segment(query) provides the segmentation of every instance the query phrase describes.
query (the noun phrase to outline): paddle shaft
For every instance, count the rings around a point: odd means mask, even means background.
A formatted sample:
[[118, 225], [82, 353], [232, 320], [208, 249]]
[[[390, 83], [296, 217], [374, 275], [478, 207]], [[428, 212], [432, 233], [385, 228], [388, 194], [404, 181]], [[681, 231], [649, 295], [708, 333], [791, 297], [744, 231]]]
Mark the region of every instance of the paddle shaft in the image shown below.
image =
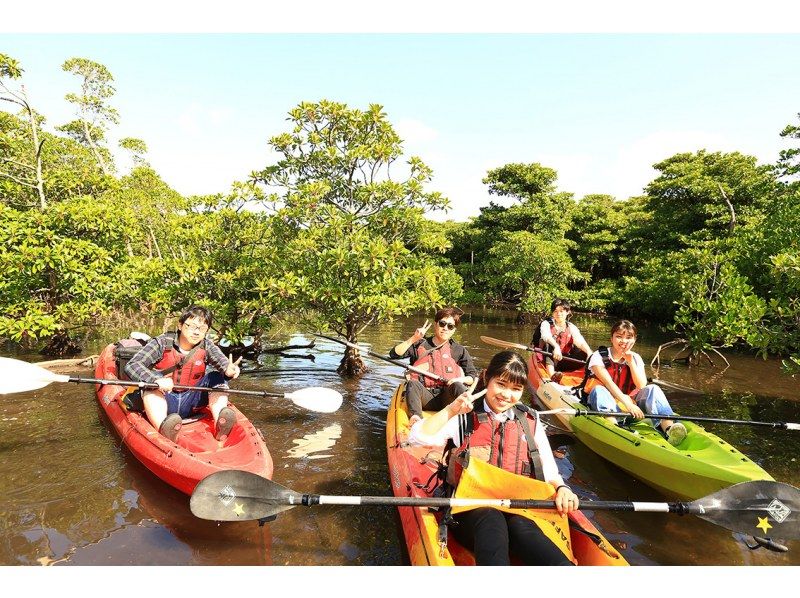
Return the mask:
[[[209, 391], [218, 392], [226, 394], [234, 394], [265, 397], [285, 397], [284, 393], [271, 393], [264, 391], [252, 391], [233, 389], [202, 387], [179, 385], [174, 385], [173, 390], [183, 391], [188, 390]], [[76, 383], [88, 383], [104, 385], [112, 385], [134, 387], [145, 389], [159, 389], [158, 384], [132, 381], [126, 381], [115, 379], [107, 379], [79, 378], [71, 377], [66, 381]]]
[[[454, 498], [398, 497], [374, 496], [333, 496], [305, 494], [300, 496], [289, 497], [286, 503], [298, 506], [330, 505], [377, 506], [443, 507], [481, 507], [523, 509], [554, 510], [556, 506], [552, 500], [506, 499]], [[703, 508], [698, 505], [682, 502], [667, 503], [615, 501], [581, 501], [581, 510], [592, 510], [654, 512], [667, 512], [681, 514], [697, 514], [703, 512]]]
[[[717, 418], [698, 416], [665, 415], [649, 414], [645, 413], [643, 418], [694, 421], [712, 423], [739, 424], [766, 427], [777, 429], [800, 430], [800, 424], [795, 423], [777, 422], [767, 422]], [[586, 410], [578, 409], [557, 409], [552, 411], [553, 413], [560, 412], [569, 414], [571, 411], [574, 416], [588, 415], [614, 417], [620, 418], [625, 417], [630, 417], [629, 413]], [[538, 412], [542, 414], [552, 413], [550, 412]]]
[[363, 348], [353, 343], [343, 340], [315, 333], [316, 336], [330, 340], [344, 345], [377, 358], [388, 362], [434, 380], [442, 382], [446, 382], [446, 379], [437, 375], [404, 363], [400, 362]]

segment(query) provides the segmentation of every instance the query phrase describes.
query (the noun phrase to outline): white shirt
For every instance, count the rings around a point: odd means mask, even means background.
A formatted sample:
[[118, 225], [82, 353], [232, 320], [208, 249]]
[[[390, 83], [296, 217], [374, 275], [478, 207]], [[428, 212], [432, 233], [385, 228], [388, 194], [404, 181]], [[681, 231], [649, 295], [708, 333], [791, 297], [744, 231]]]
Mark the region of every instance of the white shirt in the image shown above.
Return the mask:
[[[447, 421], [437, 434], [427, 435], [421, 431], [423, 420], [418, 421], [412, 426], [408, 439], [409, 444], [428, 446], [444, 446], [449, 438], [456, 446], [460, 445], [458, 416], [454, 416]], [[545, 480], [556, 485], [565, 484], [560, 475], [543, 425], [540, 423], [535, 426], [534, 435], [534, 444], [540, 455]], [[494, 421], [502, 422], [515, 418], [515, 411], [511, 409], [499, 414], [492, 411], [484, 399], [484, 410]]]
[[[590, 369], [595, 366], [601, 366], [605, 367], [602, 356], [599, 351], [594, 351], [589, 360], [588, 366]], [[640, 366], [644, 368], [643, 360], [638, 353], [632, 352], [634, 365]], [[609, 358], [616, 363], [621, 364], [625, 363], [624, 356], [617, 360], [614, 359], [610, 348], [609, 350]]]

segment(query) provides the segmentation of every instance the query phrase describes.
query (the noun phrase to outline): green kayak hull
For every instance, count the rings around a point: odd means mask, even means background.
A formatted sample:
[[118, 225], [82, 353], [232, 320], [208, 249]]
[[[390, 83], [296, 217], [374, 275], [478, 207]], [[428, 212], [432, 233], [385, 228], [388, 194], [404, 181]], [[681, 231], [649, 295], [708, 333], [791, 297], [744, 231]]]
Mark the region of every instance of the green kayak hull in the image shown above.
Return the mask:
[[[678, 447], [670, 445], [665, 438], [644, 419], [627, 427], [619, 426], [600, 416], [571, 416], [559, 413], [556, 417], [561, 425], [573, 431], [578, 439], [594, 452], [662, 493], [685, 500], [694, 500], [739, 482], [754, 480], [774, 480], [767, 472], [733, 446], [701, 426], [688, 421], [683, 421], [688, 434]], [[533, 393], [539, 403], [546, 409], [570, 408], [585, 409], [574, 395], [565, 392], [564, 387], [550, 382], [543, 382]]]

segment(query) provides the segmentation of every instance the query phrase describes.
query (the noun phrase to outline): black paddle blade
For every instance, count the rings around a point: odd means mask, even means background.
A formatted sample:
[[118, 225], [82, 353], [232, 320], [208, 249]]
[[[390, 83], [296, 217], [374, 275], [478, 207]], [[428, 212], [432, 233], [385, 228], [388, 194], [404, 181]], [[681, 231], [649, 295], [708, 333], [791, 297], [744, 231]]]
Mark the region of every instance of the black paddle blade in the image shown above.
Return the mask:
[[190, 508], [193, 514], [200, 518], [218, 521], [237, 521], [256, 520], [272, 516], [289, 509], [301, 502], [302, 495], [295, 492], [261, 476], [248, 472], [236, 470], [226, 470], [209, 475], [197, 485], [190, 498]]
[[800, 511], [800, 490], [788, 484], [778, 482], [758, 480], [739, 483], [697, 500], [690, 503], [691, 512], [704, 519], [730, 530], [756, 536], [774, 537], [785, 540], [800, 539], [800, 525], [798, 515]]

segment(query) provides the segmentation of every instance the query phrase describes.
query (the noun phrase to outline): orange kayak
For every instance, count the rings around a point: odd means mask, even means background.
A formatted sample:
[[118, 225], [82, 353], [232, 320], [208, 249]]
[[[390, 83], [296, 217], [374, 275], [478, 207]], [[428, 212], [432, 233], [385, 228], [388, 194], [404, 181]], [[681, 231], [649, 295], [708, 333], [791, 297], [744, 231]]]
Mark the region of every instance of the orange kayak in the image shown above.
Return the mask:
[[[390, 479], [394, 496], [430, 498], [435, 481], [435, 474], [442, 457], [442, 447], [411, 446], [406, 442], [410, 428], [408, 424], [409, 417], [404, 394], [405, 385], [401, 384], [394, 393], [387, 415], [386, 437]], [[450, 533], [446, 547], [440, 546], [438, 539], [439, 515], [423, 507], [398, 507], [409, 558], [412, 565], [475, 565], [473, 554], [457, 542]], [[625, 559], [581, 512], [569, 513], [568, 539], [573, 559], [579, 565], [628, 565]], [[426, 411], [425, 416], [433, 415]], [[524, 480], [541, 484], [532, 480]]]

